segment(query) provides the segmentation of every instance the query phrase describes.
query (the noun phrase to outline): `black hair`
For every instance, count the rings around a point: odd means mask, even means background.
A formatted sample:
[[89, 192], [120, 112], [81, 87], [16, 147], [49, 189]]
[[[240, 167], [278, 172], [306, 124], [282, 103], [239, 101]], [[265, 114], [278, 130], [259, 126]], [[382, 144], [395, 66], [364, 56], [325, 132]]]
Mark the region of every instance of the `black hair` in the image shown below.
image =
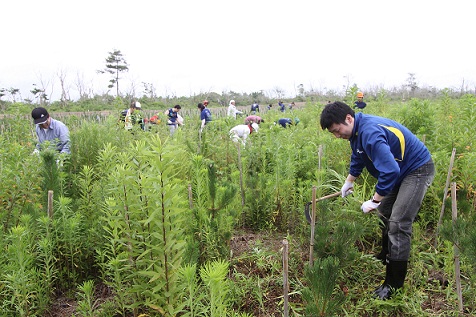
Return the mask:
[[181, 106], [179, 105], [175, 105], [174, 108], [179, 109], [181, 109]]
[[202, 110], [206, 107], [201, 103], [198, 103], [197, 107], [201, 110]]
[[349, 106], [343, 102], [338, 101], [330, 103], [325, 106], [321, 114], [320, 121], [320, 125], [323, 130], [328, 129], [334, 124], [341, 124], [345, 123], [346, 116], [349, 114], [353, 117], [355, 117], [355, 111]]

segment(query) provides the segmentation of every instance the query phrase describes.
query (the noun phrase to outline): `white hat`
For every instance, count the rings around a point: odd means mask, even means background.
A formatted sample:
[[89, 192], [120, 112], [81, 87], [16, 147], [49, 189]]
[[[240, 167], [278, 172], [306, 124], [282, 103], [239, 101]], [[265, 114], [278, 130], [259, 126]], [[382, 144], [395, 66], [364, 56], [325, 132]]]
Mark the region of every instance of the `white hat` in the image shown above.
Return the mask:
[[135, 108], [137, 109], [141, 109], [141, 105], [140, 102], [136, 101], [135, 104]]
[[254, 123], [251, 124], [252, 128], [257, 132], [258, 132], [259, 126], [258, 124], [254, 122]]

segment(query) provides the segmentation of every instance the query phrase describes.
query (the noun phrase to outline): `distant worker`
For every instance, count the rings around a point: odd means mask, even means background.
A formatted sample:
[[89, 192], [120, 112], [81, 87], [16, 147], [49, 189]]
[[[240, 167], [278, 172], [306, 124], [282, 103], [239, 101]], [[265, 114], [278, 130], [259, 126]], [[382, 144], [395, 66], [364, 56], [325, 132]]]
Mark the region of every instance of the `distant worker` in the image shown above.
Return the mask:
[[281, 101], [278, 102], [279, 109], [281, 112], [285, 112], [285, 104]]
[[267, 110], [271, 110], [272, 108], [272, 104], [270, 104], [267, 106]]
[[251, 124], [243, 125], [238, 125], [234, 127], [229, 131], [229, 135], [233, 142], [241, 142], [242, 145], [245, 145], [248, 137], [251, 133], [256, 132], [258, 132], [259, 127], [257, 123], [253, 123]]
[[136, 101], [132, 100], [134, 101], [131, 101], [129, 109], [125, 112], [124, 121], [124, 128], [127, 130], [132, 130], [134, 125], [139, 125], [143, 130], [144, 128], [144, 123], [141, 112], [140, 112], [142, 108], [140, 102]]
[[244, 123], [245, 124], [249, 124], [254, 123], [261, 124], [259, 123], [264, 122], [264, 118], [263, 120], [260, 116], [255, 115], [251, 115], [247, 117], [246, 116]]
[[149, 123], [152, 124], [160, 124], [161, 120], [159, 114], [160, 113], [158, 113], [153, 116], [149, 118]]
[[251, 105], [251, 114], [253, 115], [260, 112], [259, 105], [256, 101]]
[[281, 118], [274, 124], [277, 124], [285, 128], [292, 125], [296, 125], [300, 122], [299, 118], [295, 118], [293, 121], [291, 118]]
[[366, 107], [366, 103], [363, 101], [364, 95], [362, 92], [358, 92], [357, 95], [357, 99], [354, 103], [354, 108], [364, 109]]
[[169, 128], [170, 132], [170, 135], [174, 135], [175, 131], [179, 125], [183, 125], [183, 119], [179, 120], [179, 112], [181, 108], [181, 106], [179, 105], [175, 105], [174, 107], [167, 110], [163, 113], [167, 116], [167, 124]]
[[206, 125], [210, 122], [212, 121], [212, 116], [210, 110], [202, 103], [198, 103], [197, 107], [200, 111], [201, 126], [200, 127], [200, 132], [201, 134], [205, 126]]
[[39, 107], [32, 110], [31, 115], [33, 119], [36, 126], [36, 133], [38, 140], [34, 153], [38, 153], [42, 148], [42, 144], [47, 141], [52, 142], [51, 145], [57, 152], [62, 153], [70, 154], [70, 141], [69, 130], [65, 124], [60, 121], [54, 119], [50, 117], [48, 112], [44, 107]]
[[294, 107], [295, 106], [295, 102], [294, 101], [292, 102], [288, 105], [289, 110], [292, 110]]
[[228, 109], [227, 114], [229, 117], [233, 117], [235, 120], [237, 114], [242, 114], [244, 113], [240, 111], [236, 108], [235, 103], [235, 101], [234, 100], [230, 100]]

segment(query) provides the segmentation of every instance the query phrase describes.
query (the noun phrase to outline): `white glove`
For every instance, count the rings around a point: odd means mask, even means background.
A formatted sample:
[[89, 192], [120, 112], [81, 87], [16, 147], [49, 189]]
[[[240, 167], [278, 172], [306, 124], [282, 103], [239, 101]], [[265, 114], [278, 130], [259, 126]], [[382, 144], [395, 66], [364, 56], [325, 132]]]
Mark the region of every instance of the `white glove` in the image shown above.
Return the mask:
[[32, 153], [32, 155], [38, 155], [39, 153], [39, 151], [36, 147]]
[[362, 205], [361, 208], [364, 213], [367, 213], [375, 209], [377, 209], [380, 204], [380, 202], [377, 203], [371, 200], [367, 200], [369, 201], [365, 201]]
[[354, 182], [350, 181], [345, 181], [345, 182], [341, 189], [341, 195], [343, 198], [347, 196], [348, 195], [353, 193], [353, 190], [352, 192]]

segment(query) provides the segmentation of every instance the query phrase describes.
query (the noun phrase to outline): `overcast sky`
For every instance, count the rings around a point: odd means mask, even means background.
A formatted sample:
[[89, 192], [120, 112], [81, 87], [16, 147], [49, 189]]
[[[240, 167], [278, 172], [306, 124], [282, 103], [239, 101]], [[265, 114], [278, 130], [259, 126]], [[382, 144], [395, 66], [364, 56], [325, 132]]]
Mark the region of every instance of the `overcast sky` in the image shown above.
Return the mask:
[[348, 83], [357, 85], [363, 90], [377, 86], [387, 88], [404, 85], [409, 73], [414, 73], [419, 86], [460, 87], [463, 83], [473, 90], [476, 85], [475, 1], [406, 0], [394, 1], [370, 0], [336, 0], [332, 1], [302, 0], [287, 1], [275, 0], [156, 0], [152, 1], [88, 0], [17, 0], [2, 2], [1, 9], [0, 88], [20, 88], [23, 99], [32, 96], [29, 92], [34, 85], [47, 87], [46, 91], [54, 100], [59, 98], [60, 89], [58, 74], [64, 74], [67, 88], [73, 99], [77, 93], [77, 82], [97, 94], [106, 93], [109, 76], [95, 73], [105, 67], [105, 58], [115, 49], [121, 50], [129, 66], [129, 72], [123, 73], [120, 88], [122, 94], [131, 91], [133, 86], [142, 92], [142, 82], [153, 84], [158, 95], [190, 96], [197, 93], [230, 91], [243, 92], [283, 90], [289, 95], [294, 95], [298, 85], [303, 84], [306, 90], [338, 90]]

